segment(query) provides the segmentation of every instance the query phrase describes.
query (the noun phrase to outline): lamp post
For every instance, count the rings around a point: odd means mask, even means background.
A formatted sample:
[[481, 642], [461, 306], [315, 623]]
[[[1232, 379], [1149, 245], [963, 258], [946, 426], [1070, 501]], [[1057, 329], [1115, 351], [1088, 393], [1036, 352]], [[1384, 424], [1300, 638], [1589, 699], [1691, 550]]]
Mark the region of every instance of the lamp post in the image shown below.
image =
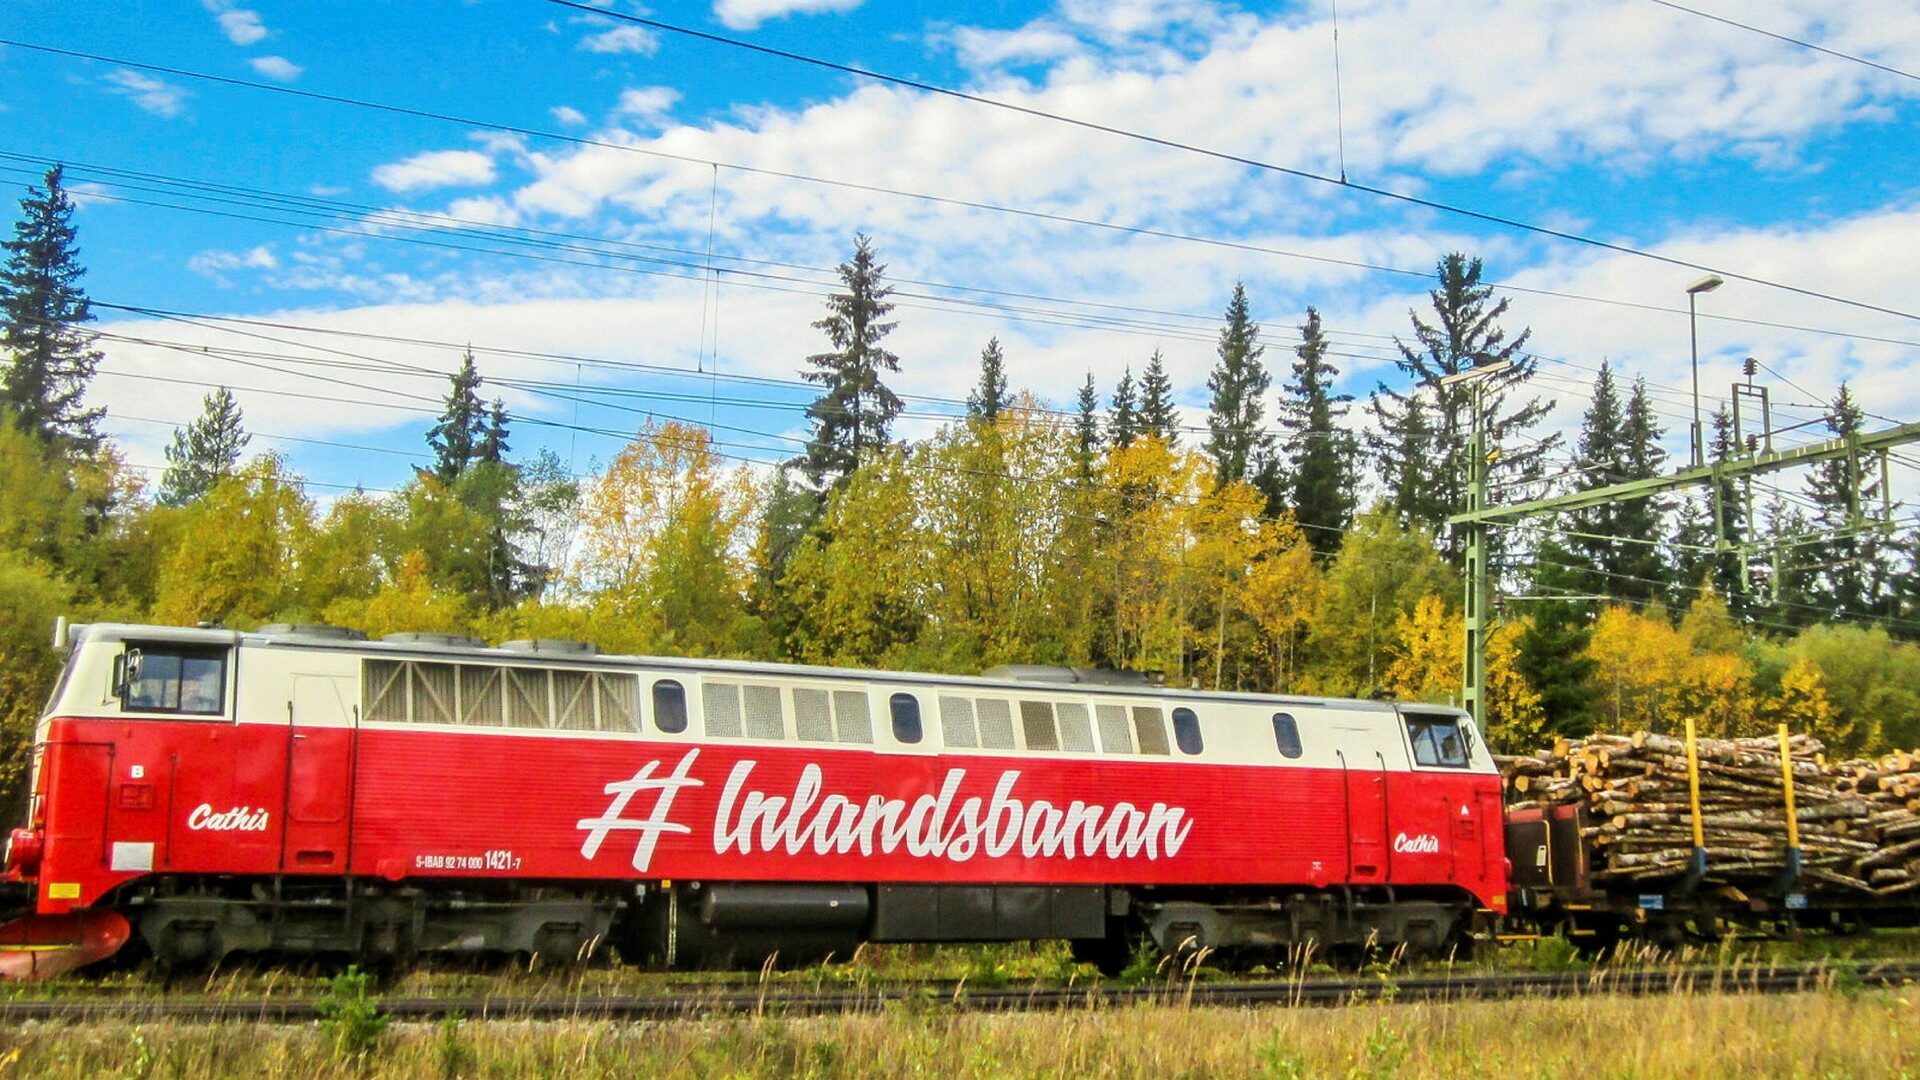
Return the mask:
[[1693, 403], [1692, 436], [1692, 464], [1696, 467], [1704, 465], [1704, 441], [1700, 407], [1696, 297], [1701, 294], [1713, 291], [1724, 284], [1724, 279], [1717, 275], [1710, 274], [1687, 286], [1692, 366], [1692, 395]]

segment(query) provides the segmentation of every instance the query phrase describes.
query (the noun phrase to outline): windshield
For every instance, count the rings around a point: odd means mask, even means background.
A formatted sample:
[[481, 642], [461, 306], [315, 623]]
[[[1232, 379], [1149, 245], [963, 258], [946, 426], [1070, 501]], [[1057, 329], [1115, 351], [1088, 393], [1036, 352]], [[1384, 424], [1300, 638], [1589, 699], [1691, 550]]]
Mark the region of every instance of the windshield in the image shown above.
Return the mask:
[[1469, 766], [1470, 746], [1470, 733], [1464, 721], [1457, 716], [1432, 714], [1406, 714], [1405, 723], [1416, 763], [1420, 766], [1462, 768]]

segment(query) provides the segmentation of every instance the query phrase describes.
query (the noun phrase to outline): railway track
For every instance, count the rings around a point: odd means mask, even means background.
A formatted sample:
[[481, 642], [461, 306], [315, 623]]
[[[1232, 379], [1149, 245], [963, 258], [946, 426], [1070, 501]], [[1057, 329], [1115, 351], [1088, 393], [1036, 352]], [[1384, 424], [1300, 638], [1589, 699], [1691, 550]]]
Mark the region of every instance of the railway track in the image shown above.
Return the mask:
[[[1855, 969], [1826, 965], [1762, 968], [1694, 968], [1330, 978], [1244, 982], [1181, 982], [1140, 986], [985, 988], [952, 983], [897, 983], [835, 990], [787, 988], [778, 984], [680, 988], [673, 992], [642, 996], [388, 997], [379, 1000], [380, 1010], [397, 1021], [432, 1021], [447, 1018], [546, 1021], [579, 1020], [662, 1021], [733, 1015], [831, 1015], [916, 1007], [988, 1012], [1052, 1011], [1162, 1005], [1213, 1007], [1335, 1007], [1362, 1003], [1473, 1001], [1601, 995], [1641, 996], [1693, 992], [1764, 994], [1802, 992], [1836, 987], [1881, 988], [1920, 982], [1920, 962], [1888, 962]], [[164, 1021], [300, 1024], [320, 1019], [320, 998], [286, 998], [171, 1000], [15, 1000], [0, 1002], [0, 1025], [28, 1022]]]

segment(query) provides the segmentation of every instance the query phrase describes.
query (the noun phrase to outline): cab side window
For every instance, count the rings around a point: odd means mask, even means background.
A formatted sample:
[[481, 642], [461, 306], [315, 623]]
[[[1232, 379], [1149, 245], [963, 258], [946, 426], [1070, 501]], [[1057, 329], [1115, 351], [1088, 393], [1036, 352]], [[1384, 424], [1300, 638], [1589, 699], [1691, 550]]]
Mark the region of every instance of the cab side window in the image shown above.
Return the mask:
[[1422, 766], [1464, 768], [1469, 765], [1468, 745], [1459, 718], [1448, 716], [1430, 716], [1408, 715], [1405, 720], [1416, 763]]
[[123, 711], [156, 712], [209, 716], [224, 714], [226, 652], [155, 646], [130, 648], [116, 663], [116, 685], [121, 687], [121, 707]]

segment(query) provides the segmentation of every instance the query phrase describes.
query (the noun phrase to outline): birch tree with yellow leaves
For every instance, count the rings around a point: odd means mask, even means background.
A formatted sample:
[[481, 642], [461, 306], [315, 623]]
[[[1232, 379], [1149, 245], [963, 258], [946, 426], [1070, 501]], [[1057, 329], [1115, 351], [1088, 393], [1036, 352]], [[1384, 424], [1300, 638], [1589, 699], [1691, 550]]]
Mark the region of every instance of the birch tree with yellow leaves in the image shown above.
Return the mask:
[[733, 656], [750, 654], [756, 647], [757, 620], [747, 611], [747, 591], [752, 575], [746, 560], [755, 506], [753, 483], [743, 469], [723, 469], [706, 429], [675, 421], [645, 425], [585, 493], [582, 506], [581, 555], [572, 584], [605, 618], [599, 621], [605, 647], [670, 655]]

